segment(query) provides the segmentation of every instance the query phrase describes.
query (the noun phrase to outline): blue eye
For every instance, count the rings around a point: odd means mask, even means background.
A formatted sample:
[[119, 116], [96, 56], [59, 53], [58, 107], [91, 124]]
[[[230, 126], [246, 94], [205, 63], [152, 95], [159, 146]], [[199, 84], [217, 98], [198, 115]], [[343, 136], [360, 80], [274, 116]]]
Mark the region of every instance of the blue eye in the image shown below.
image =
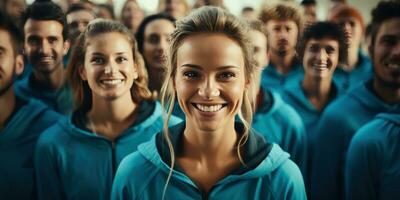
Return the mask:
[[94, 57], [93, 59], [92, 57], [91, 63], [96, 64], [103, 64], [104, 63], [104, 59], [99, 57]]
[[223, 72], [219, 74], [218, 77], [220, 79], [224, 79], [225, 80], [235, 77], [235, 73], [231, 72]]
[[183, 75], [184, 77], [191, 78], [196, 78], [198, 75], [198, 73], [193, 71], [186, 71], [188, 72], [184, 72]]

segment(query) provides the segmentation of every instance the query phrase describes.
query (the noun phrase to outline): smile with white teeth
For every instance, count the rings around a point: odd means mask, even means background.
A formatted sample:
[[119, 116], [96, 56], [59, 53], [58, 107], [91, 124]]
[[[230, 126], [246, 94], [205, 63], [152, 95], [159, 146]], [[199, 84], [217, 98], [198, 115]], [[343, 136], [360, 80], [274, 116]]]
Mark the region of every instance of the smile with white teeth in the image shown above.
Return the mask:
[[216, 112], [222, 109], [223, 105], [222, 104], [214, 105], [209, 105], [195, 104], [195, 107], [201, 111], [206, 112]]
[[389, 63], [388, 62], [387, 67], [391, 69], [400, 70], [400, 65], [398, 64], [393, 63]]
[[112, 85], [117, 85], [122, 83], [124, 81], [120, 79], [115, 79], [113, 80], [101, 80], [102, 85], [103, 84]]
[[319, 69], [323, 69], [328, 68], [326, 64], [313, 64], [313, 67]]

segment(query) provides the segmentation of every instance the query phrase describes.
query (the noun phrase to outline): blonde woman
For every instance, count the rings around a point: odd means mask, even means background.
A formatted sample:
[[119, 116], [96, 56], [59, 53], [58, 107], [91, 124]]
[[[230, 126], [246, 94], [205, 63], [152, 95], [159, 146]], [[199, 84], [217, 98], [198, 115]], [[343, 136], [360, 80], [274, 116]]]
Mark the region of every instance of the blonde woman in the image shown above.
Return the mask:
[[[130, 31], [122, 24], [112, 21], [102, 19], [91, 22], [79, 38], [68, 67], [68, 74], [74, 94], [75, 110], [71, 117], [46, 130], [40, 137], [36, 148], [35, 163], [38, 193], [39, 199], [109, 199], [113, 179], [117, 168], [121, 160], [128, 154], [136, 150], [138, 145], [150, 139], [158, 131], [163, 127], [161, 105], [155, 101], [147, 86], [147, 75], [143, 63], [136, 47], [136, 42]], [[174, 119], [169, 122], [174, 125], [178, 120]]]
[[[278, 145], [269, 143], [252, 131], [250, 126], [254, 108], [253, 81], [255, 69], [248, 39], [248, 27], [232, 15], [216, 7], [202, 7], [177, 23], [177, 29], [172, 33], [170, 65], [167, 72], [167, 78], [161, 91], [162, 101], [167, 113], [163, 132], [158, 134], [150, 141], [139, 146], [138, 151], [125, 158], [118, 170], [112, 192], [112, 199], [298, 199], [306, 199], [304, 186], [301, 174], [297, 166], [289, 159], [289, 155], [280, 149]], [[169, 129], [167, 125], [176, 99], [185, 114], [186, 121]], [[234, 122], [237, 114], [241, 121]]]

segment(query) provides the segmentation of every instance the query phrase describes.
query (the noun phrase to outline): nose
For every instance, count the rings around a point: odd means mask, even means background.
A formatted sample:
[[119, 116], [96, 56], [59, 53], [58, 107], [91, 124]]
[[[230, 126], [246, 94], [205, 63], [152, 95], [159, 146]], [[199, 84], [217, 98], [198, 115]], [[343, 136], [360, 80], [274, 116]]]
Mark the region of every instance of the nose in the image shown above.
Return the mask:
[[318, 58], [320, 62], [325, 63], [327, 61], [328, 55], [326, 51], [327, 50], [321, 49], [318, 54]]
[[200, 96], [206, 99], [211, 99], [219, 96], [220, 94], [220, 92], [217, 86], [217, 84], [213, 79], [209, 78], [208, 78], [202, 82], [199, 88], [198, 93]]
[[107, 74], [114, 74], [117, 70], [117, 65], [114, 63], [110, 61], [110, 62], [107, 63], [104, 69], [104, 73]]
[[167, 38], [161, 38], [159, 43], [158, 46], [159, 50], [163, 52], [163, 53], [167, 52], [167, 51], [169, 47], [169, 43]]
[[46, 40], [42, 40], [39, 51], [41, 52], [39, 53], [46, 54], [50, 54], [51, 52], [51, 48], [49, 42]]

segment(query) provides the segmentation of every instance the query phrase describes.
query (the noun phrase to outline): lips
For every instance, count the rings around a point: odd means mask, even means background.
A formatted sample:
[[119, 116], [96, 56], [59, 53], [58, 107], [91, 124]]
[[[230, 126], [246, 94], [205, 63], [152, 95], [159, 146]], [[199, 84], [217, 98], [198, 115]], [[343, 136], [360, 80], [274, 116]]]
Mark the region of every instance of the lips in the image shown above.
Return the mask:
[[124, 79], [102, 79], [104, 80], [100, 80], [100, 83], [107, 86], [116, 86], [122, 84], [124, 81]]
[[328, 68], [327, 64], [323, 64], [319, 63], [317, 64], [313, 64], [312, 67], [316, 69], [321, 69], [321, 70], [325, 69], [329, 69]]

